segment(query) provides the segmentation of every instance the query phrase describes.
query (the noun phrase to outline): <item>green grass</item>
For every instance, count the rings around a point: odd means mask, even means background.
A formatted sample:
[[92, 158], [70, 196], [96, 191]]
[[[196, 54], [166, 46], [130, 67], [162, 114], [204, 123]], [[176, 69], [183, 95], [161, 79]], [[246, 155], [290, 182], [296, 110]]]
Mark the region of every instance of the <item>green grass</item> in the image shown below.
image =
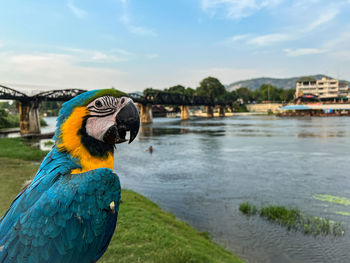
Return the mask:
[[110, 262], [186, 262], [243, 262], [231, 254], [209, 240], [207, 233], [201, 233], [191, 227], [187, 224], [175, 219], [174, 216], [161, 210], [157, 205], [143, 197], [131, 191], [122, 191], [122, 202], [119, 213], [117, 231], [107, 252], [100, 261], [105, 263]]
[[51, 141], [46, 141], [44, 144], [44, 146], [53, 146], [54, 145], [54, 141], [50, 140]]
[[[211, 241], [207, 233], [201, 233], [188, 225], [178, 220], [172, 215], [163, 211], [154, 203], [142, 196], [132, 191], [122, 190], [122, 202], [119, 212], [117, 229], [107, 251], [99, 262], [107, 263], [116, 262], [120, 263], [125, 262], [129, 263], [136, 262], [165, 262], [169, 263], [194, 262], [243, 262], [242, 260]], [[21, 188], [24, 182], [34, 175], [39, 166], [28, 161], [16, 159], [0, 157], [0, 216], [5, 213], [10, 204]], [[18, 141], [14, 143], [10, 139], [10, 149], [17, 149]], [[7, 144], [0, 139], [0, 149]], [[24, 152], [30, 150], [22, 145]], [[3, 156], [5, 151], [0, 150]]]
[[[12, 201], [19, 192], [25, 182], [34, 176], [39, 166], [28, 161], [0, 157], [0, 168], [1, 166], [0, 173], [0, 218], [4, 214], [7, 209]], [[2, 146], [0, 146], [0, 151], [1, 153]]]
[[240, 211], [248, 216], [258, 214], [263, 218], [276, 223], [285, 227], [289, 230], [294, 230], [303, 232], [305, 234], [310, 234], [316, 236], [322, 235], [324, 236], [328, 235], [339, 236], [344, 235], [344, 228], [340, 222], [332, 222], [327, 218], [322, 218], [308, 215], [304, 215], [298, 208], [288, 208], [283, 206], [279, 206], [271, 205], [262, 207], [259, 209], [249, 203], [245, 202], [240, 205], [239, 208]]
[[24, 139], [20, 138], [0, 138], [0, 157], [5, 157], [25, 160], [36, 161], [40, 161], [44, 158], [47, 153], [40, 150], [32, 147], [27, 144]]
[[243, 213], [247, 215], [255, 215], [258, 211], [257, 207], [254, 205], [249, 204], [251, 203], [245, 202], [243, 203], [241, 203], [239, 207], [239, 210]]

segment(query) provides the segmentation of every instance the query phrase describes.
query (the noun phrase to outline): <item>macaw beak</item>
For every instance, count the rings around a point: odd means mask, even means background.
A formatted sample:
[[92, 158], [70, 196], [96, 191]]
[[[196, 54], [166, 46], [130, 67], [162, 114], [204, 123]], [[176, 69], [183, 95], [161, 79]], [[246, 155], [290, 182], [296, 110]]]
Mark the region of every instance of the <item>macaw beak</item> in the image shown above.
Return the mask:
[[130, 132], [129, 144], [135, 139], [138, 133], [140, 125], [140, 119], [138, 111], [135, 105], [131, 99], [118, 113], [116, 116], [116, 124], [110, 127], [107, 131], [103, 137], [104, 141], [111, 144], [118, 144], [127, 141], [126, 136], [127, 132]]

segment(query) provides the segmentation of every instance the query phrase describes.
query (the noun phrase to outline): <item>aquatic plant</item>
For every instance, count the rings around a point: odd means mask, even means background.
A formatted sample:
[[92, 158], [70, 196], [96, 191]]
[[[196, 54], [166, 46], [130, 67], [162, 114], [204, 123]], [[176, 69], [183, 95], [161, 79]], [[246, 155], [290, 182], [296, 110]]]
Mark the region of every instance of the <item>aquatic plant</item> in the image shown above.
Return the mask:
[[350, 216], [350, 213], [348, 212], [341, 211], [337, 211], [336, 214], [337, 214], [345, 216]]
[[335, 196], [329, 195], [323, 195], [319, 194], [317, 195], [313, 195], [313, 198], [317, 200], [326, 202], [339, 204], [347, 206], [350, 206], [350, 199], [348, 198]]
[[255, 215], [257, 212], [257, 207], [247, 202], [243, 203], [241, 203], [239, 207], [239, 209], [243, 214], [250, 215]]
[[299, 225], [299, 223], [302, 219], [302, 216], [301, 211], [295, 208], [287, 209], [286, 207], [282, 206], [276, 206], [270, 205], [266, 207], [262, 207], [260, 210], [260, 216], [265, 218], [271, 221], [274, 221], [288, 228], [288, 230], [293, 229], [297, 229]]
[[54, 145], [54, 141], [50, 140], [45, 142], [44, 141], [44, 146], [48, 146], [46, 147], [53, 146]]
[[341, 222], [335, 222], [331, 221], [327, 218], [322, 218], [308, 215], [304, 215], [298, 208], [288, 208], [283, 206], [277, 205], [272, 205], [264, 206], [259, 209], [255, 206], [247, 202], [240, 204], [239, 209], [241, 212], [249, 216], [253, 215], [258, 214], [263, 218], [276, 223], [287, 228], [289, 230], [294, 230], [303, 232], [305, 234], [310, 234], [315, 236], [324, 235], [322, 236], [330, 235], [339, 236], [344, 235], [345, 232]]

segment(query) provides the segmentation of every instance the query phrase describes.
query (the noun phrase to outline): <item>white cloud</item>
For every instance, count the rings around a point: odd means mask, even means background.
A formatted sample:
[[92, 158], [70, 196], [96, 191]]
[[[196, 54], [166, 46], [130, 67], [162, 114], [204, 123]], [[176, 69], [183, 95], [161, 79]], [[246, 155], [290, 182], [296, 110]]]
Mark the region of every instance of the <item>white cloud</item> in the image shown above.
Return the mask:
[[75, 6], [75, 3], [74, 5], [73, 0], [68, 0], [67, 3], [67, 7], [72, 11], [75, 16], [81, 19], [86, 17], [87, 16], [87, 12], [86, 11]]
[[131, 20], [128, 10], [127, 3], [129, 1], [125, 0], [119, 0], [122, 6], [122, 12], [121, 21], [128, 30], [130, 32], [137, 35], [144, 36], [155, 36], [157, 35], [155, 31], [152, 29], [142, 26], [134, 25], [132, 21]]
[[292, 39], [293, 38], [292, 36], [288, 34], [277, 33], [275, 34], [268, 34], [256, 37], [253, 38], [248, 41], [249, 44], [260, 46], [265, 46], [270, 45], [281, 42], [287, 41]]
[[323, 25], [329, 22], [335, 18], [339, 11], [335, 9], [331, 10], [327, 10], [326, 12], [322, 12], [315, 21], [314, 21], [310, 24], [304, 29], [303, 28], [303, 32], [309, 32], [314, 30], [322, 25]]
[[72, 57], [77, 62], [86, 62], [113, 63], [117, 63], [121, 62], [128, 61], [134, 58], [135, 56], [134, 54], [125, 50], [117, 48], [110, 50], [108, 53], [97, 50], [91, 50], [75, 48], [59, 47], [55, 47], [60, 51], [64, 51]]
[[50, 87], [93, 89], [98, 88], [109, 88], [113, 86], [127, 92], [134, 90], [127, 78], [129, 77], [127, 73], [114, 68], [105, 68], [89, 66], [82, 66], [77, 63], [77, 58], [70, 55], [62, 54], [45, 53], [35, 54], [18, 54], [0, 53], [0, 58], [2, 62], [0, 65], [0, 78], [3, 83], [20, 83], [41, 85], [50, 89]]
[[314, 48], [299, 48], [295, 49], [284, 49], [284, 53], [285, 52], [287, 56], [292, 57], [302, 56], [306, 55], [310, 55], [321, 54], [326, 52], [328, 51], [324, 49]]
[[228, 45], [232, 45], [238, 42], [248, 39], [251, 35], [249, 34], [243, 34], [241, 35], [237, 35], [230, 37], [223, 41], [224, 44]]
[[345, 48], [348, 49], [350, 38], [350, 33], [349, 28], [350, 30], [350, 26], [349, 24], [345, 26], [343, 26], [343, 31], [340, 32], [335, 36], [327, 41], [323, 46], [327, 48], [338, 49], [341, 47], [341, 48]]
[[224, 12], [226, 17], [230, 19], [239, 19], [250, 16], [257, 11], [264, 8], [269, 8], [277, 6], [282, 0], [201, 0], [201, 6], [204, 11], [212, 15], [214, 15], [220, 11]]

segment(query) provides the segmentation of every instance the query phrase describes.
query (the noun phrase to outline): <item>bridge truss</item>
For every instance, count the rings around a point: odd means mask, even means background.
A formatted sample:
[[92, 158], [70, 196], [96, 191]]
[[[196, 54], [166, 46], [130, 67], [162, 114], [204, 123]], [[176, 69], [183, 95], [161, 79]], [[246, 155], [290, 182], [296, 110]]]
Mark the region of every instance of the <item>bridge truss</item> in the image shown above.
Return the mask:
[[[130, 93], [128, 94], [135, 102], [143, 104], [167, 105], [188, 106], [205, 106], [224, 105], [228, 105], [233, 102], [222, 101], [216, 100], [209, 97], [199, 96], [189, 96], [182, 94], [159, 91], [160, 92], [154, 92], [147, 94], [141, 95], [137, 93]], [[0, 85], [0, 99], [15, 100], [26, 102], [34, 101], [38, 102], [43, 101], [65, 101], [69, 100], [82, 93], [86, 91], [81, 89], [74, 89], [54, 90], [42, 92], [37, 94], [33, 96], [29, 96], [23, 93], [8, 87]]]

